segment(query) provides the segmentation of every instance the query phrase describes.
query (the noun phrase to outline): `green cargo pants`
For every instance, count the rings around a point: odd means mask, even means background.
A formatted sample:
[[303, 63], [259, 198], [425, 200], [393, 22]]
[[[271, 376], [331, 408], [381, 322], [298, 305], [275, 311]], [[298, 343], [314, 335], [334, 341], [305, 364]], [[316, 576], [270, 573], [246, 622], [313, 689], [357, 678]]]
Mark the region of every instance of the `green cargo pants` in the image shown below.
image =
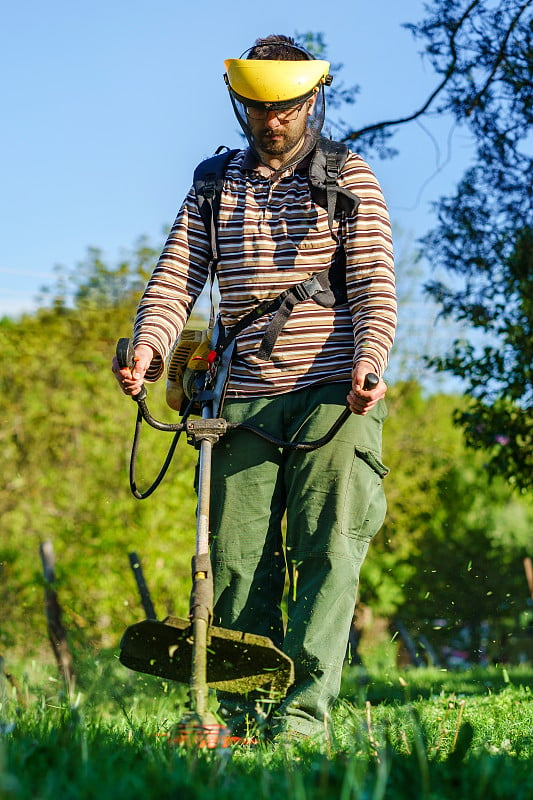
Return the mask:
[[[329, 707], [339, 694], [341, 673], [356, 599], [360, 569], [370, 542], [383, 523], [386, 507], [382, 479], [387, 471], [381, 463], [381, 436], [386, 407], [383, 401], [366, 416], [352, 415], [330, 443], [312, 452], [283, 450], [248, 431], [233, 431], [220, 440], [213, 450], [211, 505], [211, 550], [215, 588], [214, 625], [268, 636], [295, 661], [295, 681], [284, 700], [271, 712], [273, 732], [294, 731], [312, 736], [324, 730]], [[229, 423], [249, 422], [283, 440], [310, 441], [323, 436], [345, 407], [349, 384], [334, 382], [268, 398], [226, 401], [222, 415]], [[257, 698], [221, 695], [221, 710], [236, 733], [242, 732], [244, 720], [256, 718]], [[281, 607], [287, 569], [289, 581], [286, 631], [283, 625]], [[282, 520], [286, 512], [286, 537], [282, 541]]]

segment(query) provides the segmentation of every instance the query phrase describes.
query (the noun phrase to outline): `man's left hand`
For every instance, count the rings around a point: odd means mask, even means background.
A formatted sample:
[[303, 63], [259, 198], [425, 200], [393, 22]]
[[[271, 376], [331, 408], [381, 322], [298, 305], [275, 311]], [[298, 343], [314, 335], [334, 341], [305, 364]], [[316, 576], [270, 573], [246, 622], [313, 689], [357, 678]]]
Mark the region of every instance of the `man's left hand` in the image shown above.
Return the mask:
[[364, 382], [367, 374], [375, 372], [375, 368], [369, 362], [361, 361], [354, 368], [352, 374], [352, 388], [347, 397], [347, 402], [350, 409], [354, 414], [365, 415], [384, 397], [387, 391], [387, 386], [381, 378], [376, 387], [370, 390], [363, 389]]

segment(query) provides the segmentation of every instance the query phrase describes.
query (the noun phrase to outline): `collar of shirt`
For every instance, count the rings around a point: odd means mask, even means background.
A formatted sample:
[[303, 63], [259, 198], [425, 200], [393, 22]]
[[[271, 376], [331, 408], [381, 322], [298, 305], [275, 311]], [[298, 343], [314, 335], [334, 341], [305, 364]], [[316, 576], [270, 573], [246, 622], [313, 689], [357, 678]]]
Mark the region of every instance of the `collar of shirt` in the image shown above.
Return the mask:
[[[257, 171], [260, 164], [260, 162], [257, 156], [251, 148], [247, 148], [241, 164], [241, 170]], [[294, 172], [307, 172], [311, 161], [311, 154], [309, 152], [298, 164], [285, 172], [277, 175], [278, 179]]]

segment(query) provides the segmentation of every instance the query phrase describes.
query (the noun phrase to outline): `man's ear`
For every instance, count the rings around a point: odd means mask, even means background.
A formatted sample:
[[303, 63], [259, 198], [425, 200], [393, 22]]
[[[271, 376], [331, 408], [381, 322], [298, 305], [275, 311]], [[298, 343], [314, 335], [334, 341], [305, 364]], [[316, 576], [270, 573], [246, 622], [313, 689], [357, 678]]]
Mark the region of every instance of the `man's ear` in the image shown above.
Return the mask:
[[317, 99], [318, 87], [315, 87], [313, 95], [308, 99], [307, 104], [307, 114], [310, 115], [312, 114], [313, 108]]

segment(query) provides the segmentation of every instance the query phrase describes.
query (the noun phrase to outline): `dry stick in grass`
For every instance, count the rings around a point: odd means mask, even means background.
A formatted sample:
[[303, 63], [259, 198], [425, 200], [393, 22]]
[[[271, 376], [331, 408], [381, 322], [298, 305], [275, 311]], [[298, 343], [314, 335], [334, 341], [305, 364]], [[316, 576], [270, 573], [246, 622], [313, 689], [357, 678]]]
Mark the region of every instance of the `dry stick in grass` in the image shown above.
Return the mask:
[[529, 591], [531, 599], [533, 599], [533, 567], [532, 560], [529, 556], [524, 559], [524, 568]]
[[15, 691], [16, 696], [18, 704], [22, 706], [26, 706], [26, 701], [24, 697], [20, 686], [18, 682], [14, 676], [5, 668], [5, 661], [3, 655], [0, 654], [0, 674], [2, 674]]
[[451, 750], [454, 752], [456, 747], [459, 733], [461, 726], [465, 705], [465, 702], [466, 701], [462, 700], [459, 705], [459, 710], [454, 737]]
[[366, 701], [365, 705], [366, 707], [366, 718], [367, 728], [369, 739], [370, 744], [373, 750], [373, 755], [377, 757], [379, 763], [379, 756], [377, 744], [373, 734], [372, 726], [371, 713], [371, 705], [370, 701]]
[[40, 551], [45, 581], [45, 605], [49, 639], [59, 668], [60, 674], [64, 677], [69, 696], [72, 697], [75, 685], [75, 674], [73, 666], [73, 660], [69, 649], [65, 630], [62, 623], [62, 612], [54, 586], [55, 582], [55, 560], [53, 546], [49, 540], [40, 544]]
[[141, 601], [147, 619], [151, 619], [156, 620], [157, 618], [148, 587], [145, 580], [140, 560], [136, 552], [130, 552], [128, 555], [130, 566], [134, 575]]
[[408, 742], [406, 733], [402, 730], [401, 734], [401, 738], [406, 750], [407, 754], [411, 756], [411, 750]]

